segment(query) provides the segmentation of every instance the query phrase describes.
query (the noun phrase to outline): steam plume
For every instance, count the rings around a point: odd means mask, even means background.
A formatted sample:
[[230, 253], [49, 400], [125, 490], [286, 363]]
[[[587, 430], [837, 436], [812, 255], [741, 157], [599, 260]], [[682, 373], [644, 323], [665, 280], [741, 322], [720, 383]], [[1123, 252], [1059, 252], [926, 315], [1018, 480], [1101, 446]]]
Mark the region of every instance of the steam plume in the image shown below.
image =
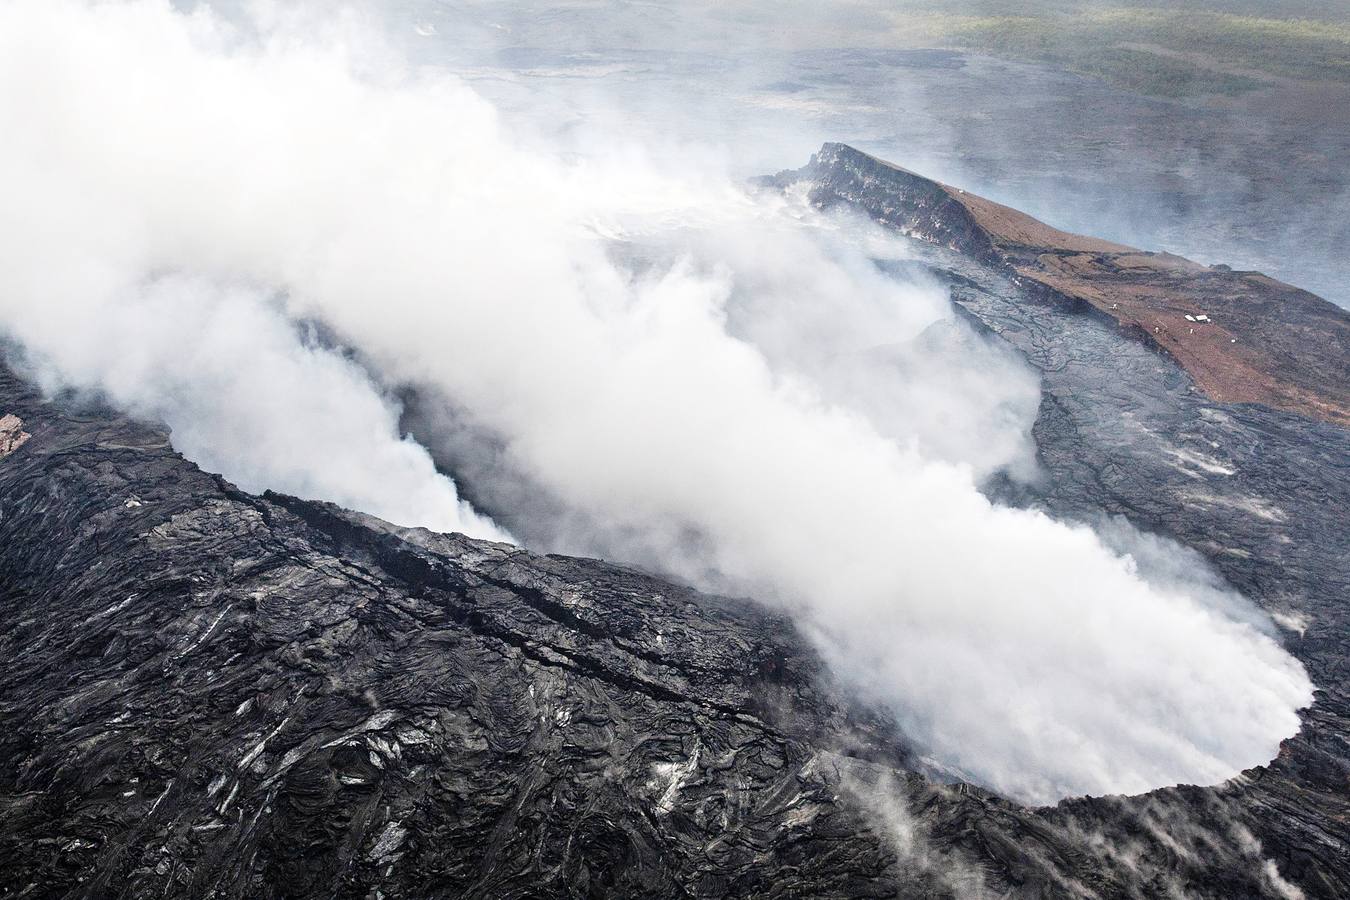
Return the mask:
[[[794, 610], [847, 679], [896, 711], [909, 733], [943, 759], [995, 787], [1029, 800], [1219, 780], [1271, 758], [1312, 693], [1304, 671], [1232, 597], [1148, 579], [1090, 530], [991, 504], [975, 487], [980, 472], [1026, 460], [1025, 417], [1034, 382], [1004, 355], [976, 345], [967, 377], [933, 379], [950, 361], [922, 349], [949, 314], [934, 286], [882, 279], [852, 241], [797, 224], [793, 201], [755, 200], [707, 163], [659, 163], [621, 140], [575, 160], [543, 149], [456, 79], [410, 72], [340, 28], [319, 38], [278, 23], [245, 37], [206, 13], [178, 14], [165, 4], [17, 0], [0, 10], [0, 163], [6, 201], [0, 208], [0, 323], [63, 377], [172, 418], [187, 450], [258, 482], [314, 479], [306, 490], [409, 521], [495, 533], [394, 429], [395, 411], [356, 364], [296, 337], [296, 322], [316, 320], [334, 331], [382, 381], [432, 389], [499, 446], [503, 464], [640, 555], [694, 534], [703, 554], [667, 566], [691, 577], [706, 574]], [[951, 424], [988, 422], [992, 410], [1003, 416], [995, 447], [943, 433]], [[275, 441], [230, 440], [229, 431], [254, 414]], [[252, 378], [253, 352], [279, 375]], [[889, 377], [919, 379], [917, 388], [887, 386]]]

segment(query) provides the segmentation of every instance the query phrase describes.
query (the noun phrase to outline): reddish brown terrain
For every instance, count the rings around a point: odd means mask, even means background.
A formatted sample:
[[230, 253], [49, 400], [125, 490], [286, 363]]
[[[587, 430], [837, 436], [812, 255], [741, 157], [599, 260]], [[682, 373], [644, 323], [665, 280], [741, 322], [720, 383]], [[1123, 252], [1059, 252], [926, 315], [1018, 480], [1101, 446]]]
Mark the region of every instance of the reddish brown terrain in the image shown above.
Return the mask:
[[[1318, 420], [1350, 427], [1350, 313], [1313, 294], [1255, 272], [1234, 271], [1224, 266], [1205, 266], [1168, 253], [1151, 252], [1058, 230], [1018, 211], [960, 189], [936, 182], [843, 145], [827, 144], [813, 164], [828, 175], [828, 202], [839, 199], [855, 203], [878, 219], [913, 234], [1006, 267], [1025, 280], [1068, 301], [1085, 304], [1175, 358], [1208, 397], [1222, 403], [1258, 403]], [[880, 194], [866, 190], [878, 176], [903, 189]]]

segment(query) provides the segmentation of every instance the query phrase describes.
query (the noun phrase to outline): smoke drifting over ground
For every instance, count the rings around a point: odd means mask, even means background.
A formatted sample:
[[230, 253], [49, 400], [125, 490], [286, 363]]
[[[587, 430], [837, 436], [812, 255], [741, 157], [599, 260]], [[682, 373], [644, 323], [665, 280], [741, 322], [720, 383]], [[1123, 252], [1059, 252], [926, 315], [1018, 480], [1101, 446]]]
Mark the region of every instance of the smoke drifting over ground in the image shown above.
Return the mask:
[[[975, 485], [997, 467], [1030, 472], [1026, 431], [1036, 406], [1035, 380], [1011, 358], [963, 331], [934, 284], [884, 277], [868, 258], [902, 252], [856, 223], [821, 221], [793, 201], [752, 197], [697, 153], [678, 163], [620, 139], [566, 159], [528, 138], [459, 80], [407, 71], [381, 49], [357, 41], [346, 18], [320, 37], [274, 20], [249, 37], [200, 11], [186, 16], [161, 3], [93, 4], [48, 0], [7, 4], [0, 13], [0, 174], [0, 325], [25, 345], [53, 382], [103, 388], [118, 403], [167, 418], [183, 451], [251, 487], [270, 486], [343, 502], [402, 522], [496, 536], [500, 530], [462, 505], [425, 450], [398, 437], [396, 409], [375, 385], [412, 385], [454, 409], [461, 427], [491, 438], [494, 456], [464, 472], [509, 473], [547, 493], [560, 522], [586, 521], [584, 543], [789, 606], [849, 681], [895, 710], [909, 734], [945, 762], [1029, 801], [1221, 779], [1271, 758], [1312, 696], [1306, 676], [1238, 600], [1211, 586], [1148, 578], [1089, 529], [990, 504]], [[361, 365], [305, 337], [303, 321], [319, 321], [357, 354]], [[528, 541], [508, 507], [501, 518]]]
[[174, 275], [124, 283], [121, 272], [96, 271], [72, 281], [35, 270], [42, 283], [7, 292], [0, 302], [12, 331], [30, 346], [37, 377], [50, 387], [100, 388], [115, 404], [170, 425], [175, 447], [210, 471], [224, 472], [243, 487], [257, 491], [269, 488], [326, 499], [391, 519], [502, 540], [508, 537], [458, 499], [453, 481], [438, 473], [426, 449], [398, 435], [398, 413], [359, 367], [309, 338], [257, 289]]

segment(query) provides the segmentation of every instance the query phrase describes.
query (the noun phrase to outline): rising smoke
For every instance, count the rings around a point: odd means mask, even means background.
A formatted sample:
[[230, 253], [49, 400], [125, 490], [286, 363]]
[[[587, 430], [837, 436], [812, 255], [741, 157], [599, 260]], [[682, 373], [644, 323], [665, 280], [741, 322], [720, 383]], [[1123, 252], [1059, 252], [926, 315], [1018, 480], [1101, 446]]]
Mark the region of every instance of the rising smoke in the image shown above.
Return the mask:
[[[457, 426], [491, 438], [493, 459], [462, 470], [510, 477], [547, 493], [560, 522], [586, 522], [582, 543], [787, 606], [851, 684], [894, 710], [910, 735], [944, 761], [1001, 790], [1037, 802], [1077, 793], [1133, 792], [1178, 782], [1213, 782], [1270, 759], [1312, 696], [1307, 676], [1233, 596], [1145, 576], [1090, 529], [991, 504], [977, 489], [978, 478], [1002, 466], [1027, 475], [1036, 381], [1008, 355], [964, 332], [935, 284], [883, 277], [868, 258], [903, 252], [857, 223], [822, 220], [793, 199], [753, 197], [705, 155], [650, 152], [626, 137], [563, 156], [453, 77], [415, 71], [363, 35], [359, 18], [335, 17], [320, 29], [266, 7], [254, 30], [238, 31], [205, 10], [179, 13], [163, 2], [15, 1], [0, 8], [0, 310], [0, 327], [22, 343], [52, 384], [101, 389], [126, 408], [167, 419], [183, 452], [251, 487], [268, 486], [345, 503], [399, 521], [499, 538], [503, 531], [464, 505], [425, 449], [401, 437], [388, 386], [411, 386], [455, 413]], [[490, 485], [472, 484], [516, 535], [568, 535], [515, 514]]]

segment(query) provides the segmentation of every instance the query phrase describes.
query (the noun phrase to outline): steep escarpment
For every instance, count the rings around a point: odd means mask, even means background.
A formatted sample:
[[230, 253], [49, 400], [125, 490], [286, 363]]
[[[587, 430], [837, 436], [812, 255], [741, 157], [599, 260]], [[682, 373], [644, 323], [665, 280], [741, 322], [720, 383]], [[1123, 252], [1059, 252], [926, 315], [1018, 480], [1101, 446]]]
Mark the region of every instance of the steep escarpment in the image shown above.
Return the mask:
[[0, 754], [0, 870], [8, 897], [424, 897], [1149, 896], [1168, 889], [1206, 897], [1276, 896], [1289, 877], [1314, 895], [1335, 896], [1348, 886], [1340, 706], [1327, 704], [1273, 766], [1219, 788], [1162, 790], [1142, 798], [1085, 800], [1037, 811], [935, 776], [884, 716], [842, 698], [789, 623], [746, 602], [719, 599], [593, 560], [534, 556], [515, 547], [397, 527], [320, 503], [243, 493], [176, 456], [164, 432], [103, 410], [48, 403], [0, 366], [0, 408], [31, 436], [0, 461]]
[[277, 496], [248, 496], [178, 458], [163, 433], [102, 412], [58, 413], [7, 372], [0, 374], [0, 406], [32, 434], [0, 467], [0, 599], [7, 624], [0, 642], [0, 873], [11, 896], [364, 896], [378, 885], [384, 896], [732, 895], [766, 888], [765, 854], [796, 871], [788, 881], [813, 894], [877, 882], [887, 865], [884, 840], [857, 840], [861, 817], [835, 804], [826, 748], [890, 768], [905, 759], [902, 745], [882, 720], [850, 712], [820, 679], [816, 661], [783, 620], [743, 604], [709, 598], [595, 561], [534, 557], [513, 547], [400, 529], [332, 508]]
[[799, 182], [809, 183], [812, 201], [822, 206], [845, 204], [917, 238], [959, 251], [965, 256], [1002, 268], [1050, 295], [1091, 310], [1176, 359], [1210, 398], [1224, 403], [1258, 403], [1341, 425], [1350, 425], [1350, 313], [1310, 293], [1253, 272], [1236, 272], [1225, 266], [1206, 267], [1170, 254], [1150, 252], [1057, 230], [1025, 214], [960, 189], [935, 182], [841, 144], [826, 144], [803, 169], [781, 173], [770, 181], [780, 187]]
[[[827, 145], [805, 169], [766, 180], [781, 189], [806, 190], [817, 204], [855, 209], [909, 236], [920, 263], [948, 283], [953, 303], [966, 317], [1018, 351], [1040, 374], [1043, 399], [1033, 432], [1044, 477], [1029, 485], [996, 479], [986, 488], [1005, 502], [1041, 507], [1062, 518], [1089, 521], [1110, 533], [1116, 519], [1177, 541], [1277, 618], [1288, 647], [1304, 662], [1320, 690], [1299, 737], [1286, 741], [1278, 760], [1225, 790], [1197, 792], [1204, 803], [1241, 796], [1213, 818], [1231, 833], [1235, 808], [1254, 813], [1245, 823], [1278, 868], [1309, 896], [1344, 892], [1328, 855], [1346, 846], [1344, 786], [1350, 759], [1341, 746], [1350, 729], [1350, 621], [1342, 599], [1350, 594], [1350, 533], [1343, 527], [1350, 500], [1350, 432], [1344, 426], [1346, 313], [1317, 298], [1254, 273], [1236, 273], [1065, 234], [1012, 211], [921, 178], [840, 145]], [[1158, 333], [1126, 318], [1126, 306], [1137, 316], [1152, 308], [1171, 310], [1173, 331], [1185, 330], [1184, 349], [1205, 348], [1227, 321], [1262, 351], [1229, 369], [1234, 337], [1212, 354], [1173, 352]], [[1203, 894], [1207, 888], [1192, 880], [1183, 887], [1141, 874], [1142, 893]], [[1196, 834], [1172, 806], [1155, 824], [1168, 835]], [[1075, 265], [1093, 259], [1094, 271], [1052, 287], [1053, 267]], [[1151, 794], [1145, 803], [1173, 803], [1176, 792]]]
[[[1019, 352], [1040, 374], [1043, 395], [1034, 431], [1043, 477], [1030, 484], [994, 479], [990, 495], [1110, 529], [1120, 519], [1175, 540], [1281, 622], [1280, 638], [1318, 684], [1317, 700], [1273, 761], [1222, 784], [1027, 808], [957, 780], [915, 750], [885, 714], [841, 693], [792, 624], [749, 601], [714, 597], [626, 568], [412, 529], [291, 496], [248, 494], [180, 458], [163, 429], [100, 407], [45, 399], [14, 371], [0, 364], [0, 819], [0, 894], [18, 897], [1123, 897], [1338, 897], [1350, 894], [1350, 616], [1349, 431], [1302, 409], [1214, 398], [1180, 356], [1160, 354], [1105, 313], [1018, 271], [1028, 239], [1059, 247], [1055, 259], [1109, 257], [1121, 291], [1134, 254], [1035, 233], [1036, 222], [998, 213], [1022, 243], [998, 242], [978, 204], [872, 160], [861, 176], [846, 167], [821, 202], [848, 203], [918, 237], [914, 249], [966, 316]], [[1270, 309], [1263, 320], [1277, 344], [1334, 342], [1314, 315], [1282, 322]], [[1181, 266], [1182, 296], [1204, 275]]]

